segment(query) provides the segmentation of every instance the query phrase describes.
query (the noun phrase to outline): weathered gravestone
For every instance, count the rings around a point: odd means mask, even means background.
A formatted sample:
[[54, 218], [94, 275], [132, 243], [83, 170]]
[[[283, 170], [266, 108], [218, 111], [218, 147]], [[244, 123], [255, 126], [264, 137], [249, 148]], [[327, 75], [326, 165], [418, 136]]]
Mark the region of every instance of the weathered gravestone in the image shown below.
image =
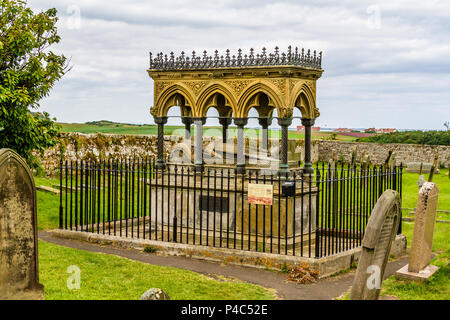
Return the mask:
[[0, 149], [0, 299], [43, 299], [43, 286], [39, 284], [38, 275], [38, 267], [36, 211], [36, 192], [33, 177], [25, 161], [16, 153], [9, 149]]
[[393, 241], [398, 231], [400, 220], [401, 207], [399, 193], [393, 190], [386, 190], [378, 200], [370, 216], [362, 244], [362, 250], [354, 280], [351, 292], [350, 299], [355, 300], [377, 300], [380, 292], [386, 266]]
[[[433, 166], [433, 163], [432, 163], [411, 162], [406, 164], [406, 172], [413, 173], [421, 173], [419, 174], [430, 172]], [[438, 167], [435, 167], [434, 173], [439, 173], [439, 171]]]
[[435, 266], [429, 265], [432, 257], [432, 246], [438, 199], [439, 190], [435, 184], [431, 182], [425, 182], [419, 192], [418, 201], [416, 209], [416, 216], [411, 247], [409, 264], [397, 271], [396, 276], [398, 277], [421, 281], [428, 280], [439, 268]]

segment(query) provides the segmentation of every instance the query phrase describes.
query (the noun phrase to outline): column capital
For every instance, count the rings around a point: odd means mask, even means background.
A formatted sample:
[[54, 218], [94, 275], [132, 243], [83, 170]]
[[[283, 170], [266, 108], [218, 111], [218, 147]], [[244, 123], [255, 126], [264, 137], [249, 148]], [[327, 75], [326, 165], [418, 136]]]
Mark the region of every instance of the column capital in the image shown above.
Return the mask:
[[154, 116], [154, 120], [156, 124], [166, 124], [168, 120], [168, 117], [164, 117]]
[[229, 126], [232, 122], [232, 118], [230, 117], [219, 117], [219, 123], [223, 126]]
[[290, 126], [292, 123], [293, 119], [291, 118], [278, 118], [278, 124], [281, 126]]
[[309, 126], [313, 126], [315, 123], [315, 119], [301, 118], [301, 121], [302, 125], [306, 126], [304, 127]]
[[233, 118], [234, 122], [235, 125], [239, 126], [243, 126], [247, 125], [248, 121], [248, 118]]
[[259, 124], [264, 128], [266, 128], [272, 124], [272, 120], [271, 116], [270, 118], [259, 117], [261, 118], [258, 118]]
[[192, 117], [181, 117], [181, 120], [183, 124], [188, 125], [192, 124], [193, 120]]
[[205, 123], [206, 125], [206, 119], [208, 118], [204, 117], [193, 117], [191, 118], [193, 122], [200, 121], [202, 121], [203, 126]]

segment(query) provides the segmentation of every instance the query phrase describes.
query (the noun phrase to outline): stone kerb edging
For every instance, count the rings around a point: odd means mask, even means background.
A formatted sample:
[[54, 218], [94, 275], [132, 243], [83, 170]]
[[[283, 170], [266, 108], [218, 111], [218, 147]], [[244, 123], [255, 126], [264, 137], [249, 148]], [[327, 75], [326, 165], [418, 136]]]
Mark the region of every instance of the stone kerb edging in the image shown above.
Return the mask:
[[[157, 249], [156, 254], [160, 255], [177, 256], [228, 264], [263, 269], [268, 269], [278, 271], [284, 266], [291, 268], [296, 264], [305, 263], [309, 264], [312, 270], [317, 270], [319, 274], [319, 278], [324, 278], [342, 270], [350, 268], [354, 262], [358, 260], [361, 252], [361, 248], [357, 248], [331, 256], [325, 257], [319, 259], [294, 256], [288, 256], [279, 254], [244, 251], [235, 249], [217, 248], [205, 246], [184, 244], [151, 240], [122, 238], [118, 236], [114, 236], [67, 230], [56, 229], [49, 231], [55, 237], [66, 239], [77, 240], [104, 245], [106, 244], [121, 248], [133, 249], [143, 251], [146, 246], [151, 246]], [[398, 234], [392, 246], [391, 253], [397, 256], [404, 254], [406, 250], [406, 237]]]

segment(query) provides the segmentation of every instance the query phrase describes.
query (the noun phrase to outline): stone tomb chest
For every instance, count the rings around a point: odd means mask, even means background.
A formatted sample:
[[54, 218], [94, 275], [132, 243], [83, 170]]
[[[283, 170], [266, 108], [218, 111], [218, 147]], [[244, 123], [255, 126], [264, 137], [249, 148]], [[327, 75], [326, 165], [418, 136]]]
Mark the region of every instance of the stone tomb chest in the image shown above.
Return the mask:
[[[150, 181], [151, 205], [151, 222], [152, 228], [161, 228], [161, 225], [173, 228], [175, 214], [177, 227], [182, 229], [184, 234], [199, 241], [200, 237], [212, 244], [212, 238], [223, 239], [230, 238], [252, 244], [272, 241], [273, 244], [278, 244], [290, 248], [295, 238], [295, 243], [299, 244], [301, 240], [305, 241], [310, 233], [313, 239], [316, 231], [316, 200], [317, 188], [305, 181], [302, 185], [298, 180], [295, 185], [295, 191], [293, 196], [285, 196], [282, 191], [282, 186], [285, 181], [272, 176], [260, 177], [257, 182], [254, 177], [244, 176], [227, 170], [214, 172], [207, 169], [202, 173], [191, 171], [188, 179], [185, 171], [183, 177], [178, 169], [177, 178], [172, 171], [162, 177], [160, 172]], [[273, 185], [273, 194], [272, 205], [254, 204], [249, 204], [248, 197], [248, 183]]]

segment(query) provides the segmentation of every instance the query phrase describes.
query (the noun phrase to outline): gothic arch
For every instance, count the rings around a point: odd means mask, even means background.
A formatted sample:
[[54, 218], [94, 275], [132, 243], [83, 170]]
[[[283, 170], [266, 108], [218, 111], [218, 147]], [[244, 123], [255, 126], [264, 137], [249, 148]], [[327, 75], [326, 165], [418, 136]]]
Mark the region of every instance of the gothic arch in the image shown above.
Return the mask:
[[[194, 100], [192, 96], [187, 88], [180, 84], [176, 84], [171, 86], [163, 91], [158, 98], [155, 104], [155, 111], [151, 112], [154, 113], [158, 116], [164, 117], [167, 116], [168, 110], [172, 107], [178, 104], [177, 101], [182, 105], [180, 105], [182, 116], [188, 116], [191, 112], [190, 116], [195, 116]], [[181, 100], [180, 95], [182, 98]]]
[[316, 104], [313, 92], [307, 84], [303, 83], [296, 86], [293, 91], [296, 93], [292, 95], [293, 100], [291, 100], [291, 104], [300, 110], [302, 114], [302, 117], [312, 119], [318, 117], [318, 111], [316, 107]]
[[[230, 111], [231, 111], [233, 115], [237, 115], [237, 108], [236, 100], [230, 90], [223, 85], [215, 83], [205, 88], [200, 94], [197, 100], [197, 109], [196, 113], [204, 117], [206, 116], [208, 109], [215, 106], [221, 116], [231, 116]], [[224, 109], [219, 109], [218, 102], [218, 95], [222, 95], [225, 100], [223, 104]], [[231, 110], [226, 110], [230, 108]]]
[[258, 106], [259, 102], [258, 93], [264, 93], [269, 99], [268, 105], [278, 110], [279, 114], [283, 105], [281, 97], [282, 95], [280, 91], [276, 88], [267, 83], [259, 82], [246, 89], [239, 99], [238, 106], [239, 114], [235, 117], [240, 117], [244, 118], [248, 116], [249, 110], [253, 107]]

